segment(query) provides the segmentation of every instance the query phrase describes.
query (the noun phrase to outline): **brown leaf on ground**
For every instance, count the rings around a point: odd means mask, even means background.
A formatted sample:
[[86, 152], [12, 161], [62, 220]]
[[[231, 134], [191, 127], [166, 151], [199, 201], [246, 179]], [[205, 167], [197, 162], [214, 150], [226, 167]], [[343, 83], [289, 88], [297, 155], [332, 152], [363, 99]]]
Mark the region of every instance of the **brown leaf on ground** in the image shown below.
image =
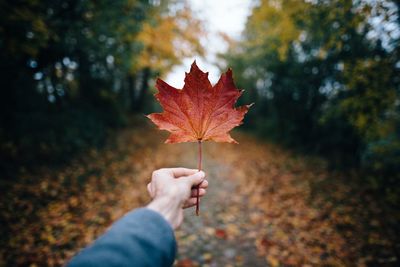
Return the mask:
[[[268, 264], [272, 266], [399, 266], [399, 260], [396, 255], [398, 231], [386, 226], [383, 210], [371, 195], [350, 183], [348, 174], [336, 173], [327, 170], [323, 161], [317, 159], [301, 158], [282, 149], [245, 134], [239, 134], [234, 137], [240, 142], [240, 146], [206, 143], [204, 149], [204, 169], [210, 182], [208, 193], [203, 200], [203, 212], [201, 217], [193, 216], [193, 211], [187, 210], [183, 226], [176, 233], [179, 248], [175, 266], [264, 266]], [[165, 138], [145, 123], [139, 121], [134, 128], [121, 131], [103, 150], [91, 150], [62, 168], [44, 167], [34, 173], [21, 169], [17, 182], [7, 184], [2, 192], [0, 204], [0, 266], [62, 266], [76, 253], [104, 232], [113, 222], [131, 209], [142, 206], [150, 200], [145, 189], [152, 171], [162, 167], [175, 166], [196, 167], [196, 149], [191, 144], [165, 145], [160, 141]]]

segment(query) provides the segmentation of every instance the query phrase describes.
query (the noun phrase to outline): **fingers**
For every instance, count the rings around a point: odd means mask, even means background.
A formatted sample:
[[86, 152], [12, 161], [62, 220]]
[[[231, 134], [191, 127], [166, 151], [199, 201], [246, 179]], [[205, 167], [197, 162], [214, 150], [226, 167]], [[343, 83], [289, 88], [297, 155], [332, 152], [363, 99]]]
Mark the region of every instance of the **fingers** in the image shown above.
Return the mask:
[[[200, 197], [205, 195], [206, 194], [206, 190], [202, 188], [200, 188], [199, 193], [199, 195]], [[192, 189], [191, 192], [191, 197], [195, 197], [193, 198], [197, 197], [197, 189]]]
[[152, 183], [148, 183], [147, 186], [147, 190], [149, 194], [151, 197], [152, 199], [154, 196], [154, 195], [152, 191], [151, 184]]
[[189, 176], [179, 178], [181, 179], [181, 180], [186, 182], [191, 189], [194, 186], [196, 186], [203, 182], [205, 177], [205, 173], [203, 171], [199, 171]]
[[209, 182], [208, 184], [208, 180], [203, 180], [200, 185], [200, 188], [204, 188], [204, 189], [208, 188]]
[[[196, 206], [197, 199], [194, 197], [195, 198], [191, 198], [187, 200], [183, 206], [184, 209], [189, 208], [195, 206]], [[199, 202], [200, 204], [200, 200], [199, 198]]]
[[167, 172], [172, 175], [176, 178], [183, 176], [189, 176], [194, 174], [199, 171], [195, 169], [191, 169], [180, 167], [176, 168], [168, 168], [160, 169], [160, 171], [164, 171]]
[[[155, 197], [154, 196], [153, 191], [151, 185], [151, 183], [148, 183], [147, 186], [147, 190], [151, 198]], [[206, 187], [201, 186], [199, 190], [199, 197], [201, 197], [205, 195], [206, 193]], [[197, 196], [197, 189], [192, 189], [191, 192], [191, 196], [189, 197], [196, 198]], [[206, 180], [204, 180], [206, 183], [208, 186], [208, 182]], [[202, 186], [204, 182], [201, 184]]]

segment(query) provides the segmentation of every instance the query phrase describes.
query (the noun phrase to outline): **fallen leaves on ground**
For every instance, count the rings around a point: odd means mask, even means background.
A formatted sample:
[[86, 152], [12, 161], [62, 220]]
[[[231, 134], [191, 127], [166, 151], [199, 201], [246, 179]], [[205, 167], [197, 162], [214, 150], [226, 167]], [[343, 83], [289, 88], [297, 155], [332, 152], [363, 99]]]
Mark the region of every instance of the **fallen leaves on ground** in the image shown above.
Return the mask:
[[[398, 233], [386, 226], [381, 208], [368, 193], [347, 183], [346, 175], [327, 171], [324, 163], [319, 160], [307, 160], [245, 134], [235, 136], [241, 145], [217, 144], [207, 143], [204, 149], [204, 168], [210, 182], [209, 192], [202, 202], [203, 212], [200, 217], [193, 216], [193, 211], [186, 212], [186, 219], [182, 227], [176, 234], [179, 246], [176, 266], [277, 266], [394, 266], [399, 264], [395, 252]], [[72, 256], [106, 230], [112, 222], [133, 208], [143, 205], [149, 200], [146, 190], [146, 185], [153, 170], [161, 167], [172, 166], [196, 167], [196, 153], [191, 144], [167, 145], [160, 143], [164, 137], [147, 125], [140, 122], [134, 128], [121, 131], [115, 140], [102, 150], [93, 150], [62, 168], [44, 167], [34, 173], [22, 169], [17, 180], [3, 184], [0, 206], [0, 266], [61, 266]]]
[[238, 183], [235, 193], [241, 195], [243, 199], [248, 199], [248, 207], [258, 207], [261, 212], [249, 213], [249, 222], [260, 226], [257, 233], [256, 244], [259, 255], [265, 256], [269, 266], [395, 266], [400, 262], [396, 257], [396, 250], [398, 235], [395, 229], [383, 229], [386, 217], [382, 217], [382, 209], [369, 193], [364, 191], [354, 183], [349, 182], [355, 179], [349, 174], [328, 172], [325, 164], [322, 160], [300, 158], [272, 145], [266, 144], [260, 145], [256, 138], [250, 138], [243, 135], [240, 140], [241, 144], [245, 149], [229, 146], [214, 148], [215, 152], [224, 151], [224, 156], [217, 160], [233, 167], [231, 175]]

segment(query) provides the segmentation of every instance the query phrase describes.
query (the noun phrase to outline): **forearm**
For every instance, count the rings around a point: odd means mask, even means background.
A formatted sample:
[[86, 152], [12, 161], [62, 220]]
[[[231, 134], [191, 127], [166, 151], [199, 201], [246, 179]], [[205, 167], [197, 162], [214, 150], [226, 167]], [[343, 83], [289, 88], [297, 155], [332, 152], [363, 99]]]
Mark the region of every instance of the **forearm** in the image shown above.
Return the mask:
[[174, 260], [176, 251], [176, 245], [173, 230], [167, 221], [159, 214], [149, 209], [143, 208], [129, 213], [118, 221], [103, 235], [90, 246], [85, 249], [72, 259], [68, 266], [71, 267], [102, 266], [171, 266]]

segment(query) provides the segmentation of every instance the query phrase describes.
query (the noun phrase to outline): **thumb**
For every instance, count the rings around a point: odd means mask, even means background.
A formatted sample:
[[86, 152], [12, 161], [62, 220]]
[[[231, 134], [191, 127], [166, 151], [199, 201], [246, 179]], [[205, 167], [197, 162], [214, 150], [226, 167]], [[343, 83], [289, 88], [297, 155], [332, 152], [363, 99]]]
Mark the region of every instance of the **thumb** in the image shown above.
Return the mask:
[[204, 179], [205, 177], [205, 173], [202, 171], [200, 171], [192, 175], [185, 177], [183, 177], [181, 178], [186, 180], [186, 181], [190, 186], [191, 187], [196, 186], [201, 183]]

